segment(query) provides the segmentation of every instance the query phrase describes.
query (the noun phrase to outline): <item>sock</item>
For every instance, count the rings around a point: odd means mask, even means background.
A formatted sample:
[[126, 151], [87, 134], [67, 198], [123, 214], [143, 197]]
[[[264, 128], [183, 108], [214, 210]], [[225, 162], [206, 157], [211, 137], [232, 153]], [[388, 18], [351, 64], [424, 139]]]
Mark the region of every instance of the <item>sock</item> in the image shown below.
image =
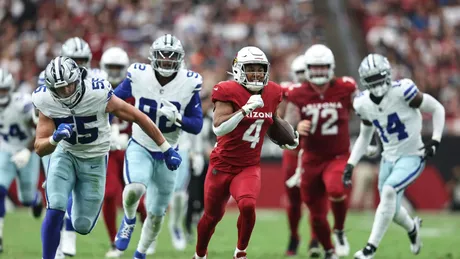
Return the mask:
[[409, 215], [406, 209], [402, 206], [400, 206], [399, 211], [398, 211], [393, 219], [393, 221], [402, 227], [408, 232], [410, 232], [415, 229], [415, 225], [413, 220]]
[[204, 256], [199, 256], [196, 252], [194, 258], [195, 259], [206, 259], [206, 255]]
[[209, 215], [205, 212], [199, 222], [197, 226], [197, 236], [196, 255], [200, 257], [204, 257], [206, 255], [209, 242], [215, 230], [215, 228], [217, 224], [222, 218], [223, 214], [217, 217], [214, 217]]
[[332, 249], [333, 249], [333, 247], [331, 239], [331, 230], [326, 215], [311, 215], [312, 219], [311, 219], [313, 231], [316, 235], [317, 240], [318, 240], [326, 251]]
[[160, 233], [164, 218], [163, 216], [154, 216], [150, 214], [149, 214], [144, 223], [142, 229], [140, 240], [138, 244], [137, 250], [141, 253], [145, 254], [148, 248], [152, 242], [156, 240], [159, 233]]
[[394, 188], [390, 186], [385, 185], [382, 190], [380, 203], [377, 208], [373, 225], [371, 234], [369, 238], [368, 243], [372, 244], [377, 248], [388, 228], [391, 222], [394, 217], [396, 208], [396, 192]]
[[186, 197], [186, 193], [182, 191], [178, 191], [173, 194], [173, 197], [171, 201], [170, 219], [169, 223], [170, 221], [169, 225], [175, 228], [181, 228], [182, 226], [182, 222], [184, 214], [185, 208]]
[[255, 225], [256, 217], [255, 207], [256, 201], [254, 198], [248, 198], [244, 198], [240, 199], [237, 203], [240, 213], [237, 224], [238, 230], [238, 243], [237, 248], [241, 250], [245, 250], [247, 248], [253, 229]]
[[234, 257], [236, 257], [238, 253], [242, 253], [240, 252], [246, 253], [246, 249], [242, 250], [241, 250], [237, 248], [236, 248], [234, 253]]
[[34, 206], [34, 207], [42, 203], [42, 196], [40, 191], [38, 190], [37, 190], [35, 198], [33, 202], [32, 206]]
[[68, 231], [75, 231], [75, 228], [74, 230], [71, 218], [72, 208], [73, 200], [72, 195], [70, 195], [68, 200], [67, 207], [67, 213], [65, 215], [65, 230]]
[[310, 236], [310, 243], [314, 242], [318, 242], [318, 239], [313, 227], [312, 217], [310, 214], [309, 218]]
[[117, 206], [115, 202], [115, 197], [107, 197], [107, 195], [104, 199], [103, 208], [102, 207], [103, 212], [103, 216], [106, 228], [111, 242], [114, 242], [114, 239], [117, 233], [116, 220], [117, 210]]
[[140, 215], [140, 219], [142, 223], [144, 223], [146, 219], [147, 215], [144, 199], [144, 197], [142, 197], [140, 201], [138, 206], [137, 211]]
[[43, 221], [41, 230], [42, 248], [42, 259], [54, 259], [55, 257], [56, 251], [59, 245], [60, 239], [60, 230], [65, 212], [59, 210], [47, 209], [44, 221]]
[[6, 194], [7, 196], [8, 191], [2, 186], [0, 186], [0, 218], [4, 218], [6, 213], [5, 204]]
[[347, 203], [345, 197], [343, 200], [339, 201], [335, 201], [335, 200], [330, 202], [331, 206], [331, 209], [333, 213], [334, 219], [334, 229], [339, 230], [343, 230], [346, 217], [347, 209]]
[[288, 217], [289, 225], [291, 236], [291, 238], [299, 239], [298, 228], [302, 213], [301, 207], [302, 203], [301, 204], [299, 189], [297, 188], [292, 188], [287, 192], [291, 192], [293, 193], [288, 195], [290, 202], [289, 200], [289, 205], [287, 209], [287, 213]]
[[146, 188], [144, 184], [138, 183], [132, 183], [127, 185], [126, 185], [123, 191], [123, 206], [125, 214], [128, 219], [134, 219], [136, 216], [136, 211], [138, 207], [140, 199], [145, 192]]

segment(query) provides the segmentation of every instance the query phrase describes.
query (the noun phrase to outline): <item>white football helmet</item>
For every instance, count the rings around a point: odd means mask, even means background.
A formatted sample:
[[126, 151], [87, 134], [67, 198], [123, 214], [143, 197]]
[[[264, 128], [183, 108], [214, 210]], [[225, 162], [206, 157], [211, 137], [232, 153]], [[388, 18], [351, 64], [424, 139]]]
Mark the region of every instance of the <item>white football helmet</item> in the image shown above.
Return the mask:
[[150, 48], [149, 59], [151, 62], [152, 68], [157, 71], [160, 75], [165, 77], [169, 77], [175, 73], [181, 68], [182, 64], [185, 54], [185, 52], [181, 43], [176, 37], [170, 34], [166, 34], [158, 38], [154, 41]]
[[[51, 61], [47, 66], [45, 70], [45, 86], [49, 89], [51, 94], [54, 99], [60, 102], [68, 107], [71, 107], [77, 103], [81, 97], [83, 93], [83, 88], [81, 82], [81, 71], [76, 62], [72, 59], [68, 57], [58, 56]], [[57, 93], [57, 89], [66, 87], [76, 82], [74, 92], [70, 96], [66, 97], [62, 97]], [[86, 69], [82, 69], [83, 71]]]
[[300, 55], [293, 60], [291, 64], [291, 71], [292, 77], [296, 83], [302, 82], [306, 80], [305, 72], [306, 72], [305, 56], [304, 55]]
[[[261, 90], [268, 84], [269, 78], [269, 74], [270, 64], [264, 52], [258, 48], [253, 46], [249, 46], [243, 48], [239, 51], [233, 61], [232, 72], [234, 80], [251, 91], [257, 92]], [[264, 66], [264, 78], [262, 82], [257, 81], [249, 82], [245, 70], [245, 66], [250, 64], [260, 64]]]
[[[322, 44], [315, 44], [310, 47], [305, 53], [305, 58], [306, 70], [305, 77], [306, 75], [306, 80], [316, 85], [323, 85], [327, 83], [334, 77], [335, 61], [334, 56], [332, 52], [329, 48]], [[325, 68], [315, 68], [315, 66], [325, 66]]]
[[121, 83], [126, 76], [127, 72], [127, 69], [129, 65], [129, 59], [128, 55], [122, 48], [116, 47], [111, 47], [104, 52], [101, 58], [100, 65], [101, 70], [105, 71], [108, 75], [108, 81], [115, 87], [120, 83]]
[[5, 69], [0, 69], [0, 90], [2, 90], [2, 93], [0, 93], [0, 106], [4, 106], [5, 105], [9, 102], [11, 94], [13, 91], [15, 87], [15, 82], [13, 77], [11, 73]]
[[377, 97], [381, 97], [386, 94], [391, 85], [391, 66], [387, 58], [381, 55], [377, 54], [370, 54], [364, 58], [359, 67], [358, 71], [360, 79], [361, 84], [368, 89], [369, 89], [370, 93]]
[[92, 53], [88, 43], [84, 40], [78, 37], [74, 37], [69, 39], [62, 45], [61, 50], [61, 56], [69, 57], [73, 59], [79, 66], [89, 69], [90, 67], [92, 57]]

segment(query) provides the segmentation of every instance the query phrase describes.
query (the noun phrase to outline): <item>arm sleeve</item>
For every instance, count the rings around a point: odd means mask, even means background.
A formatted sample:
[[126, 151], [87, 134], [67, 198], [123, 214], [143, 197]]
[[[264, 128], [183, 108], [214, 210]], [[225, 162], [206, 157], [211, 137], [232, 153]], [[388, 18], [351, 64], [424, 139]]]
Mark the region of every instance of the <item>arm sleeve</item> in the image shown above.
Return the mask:
[[230, 118], [224, 122], [219, 125], [218, 127], [214, 127], [214, 124], [213, 127], [213, 132], [218, 136], [222, 136], [229, 133], [235, 129], [239, 123], [244, 117], [242, 111], [240, 111]]
[[193, 94], [193, 95], [189, 103], [185, 109], [184, 114], [181, 125], [182, 125], [182, 129], [187, 132], [193, 134], [197, 134], [201, 131], [203, 124], [203, 116], [200, 97], [198, 91]]
[[366, 152], [369, 144], [372, 138], [374, 130], [373, 126], [368, 126], [363, 123], [361, 123], [360, 128], [360, 133], [353, 147], [351, 154], [347, 163], [352, 165], [355, 166]]
[[419, 109], [423, 112], [427, 112], [432, 114], [433, 131], [432, 135], [432, 139], [438, 141], [440, 143], [445, 123], [445, 110], [442, 104], [440, 103], [434, 98], [431, 95], [424, 93], [422, 102], [420, 105]]

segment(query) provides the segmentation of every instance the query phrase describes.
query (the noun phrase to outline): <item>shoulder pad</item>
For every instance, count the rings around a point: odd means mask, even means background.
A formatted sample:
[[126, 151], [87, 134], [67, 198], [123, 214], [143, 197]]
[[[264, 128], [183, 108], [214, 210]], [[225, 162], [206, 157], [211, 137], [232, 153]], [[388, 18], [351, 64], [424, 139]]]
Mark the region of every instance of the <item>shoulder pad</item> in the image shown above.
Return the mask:
[[397, 81], [392, 82], [392, 87], [391, 89], [397, 92], [397, 94], [399, 97], [404, 99], [404, 101], [409, 102], [415, 97], [419, 90], [418, 89], [414, 82], [410, 79], [405, 78]]

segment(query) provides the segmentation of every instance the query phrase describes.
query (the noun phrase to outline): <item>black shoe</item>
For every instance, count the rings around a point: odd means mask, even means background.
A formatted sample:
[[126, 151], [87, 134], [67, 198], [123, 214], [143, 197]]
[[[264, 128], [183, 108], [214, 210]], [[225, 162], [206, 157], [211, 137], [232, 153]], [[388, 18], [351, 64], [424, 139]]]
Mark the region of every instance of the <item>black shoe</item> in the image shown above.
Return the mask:
[[39, 203], [32, 207], [32, 213], [34, 218], [40, 218], [42, 214], [43, 210], [43, 203], [40, 201]]
[[286, 252], [286, 256], [293, 256], [297, 255], [297, 251], [299, 244], [299, 239], [291, 236], [287, 251]]
[[325, 254], [324, 259], [338, 259], [339, 257], [335, 254], [334, 249], [329, 249], [331, 250], [325, 251]]
[[3, 251], [3, 238], [0, 238], [0, 253], [4, 252]]
[[308, 253], [310, 258], [320, 258], [321, 254], [321, 249], [318, 240], [314, 239], [313, 238], [310, 242], [308, 249]]

